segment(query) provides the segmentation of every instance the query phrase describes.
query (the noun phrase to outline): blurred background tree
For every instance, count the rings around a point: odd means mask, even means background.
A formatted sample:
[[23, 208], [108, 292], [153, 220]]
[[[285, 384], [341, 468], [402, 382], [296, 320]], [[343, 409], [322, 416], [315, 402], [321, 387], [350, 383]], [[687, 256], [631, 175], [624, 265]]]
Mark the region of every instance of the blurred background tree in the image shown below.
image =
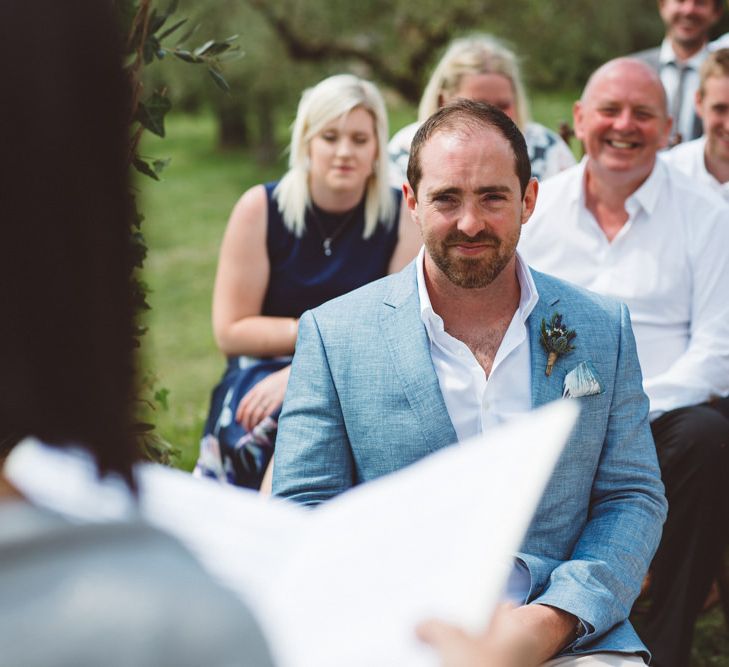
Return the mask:
[[[212, 96], [213, 82], [191, 77], [178, 63], [150, 73], [152, 87], [167, 83], [176, 107], [193, 111], [207, 106], [215, 113], [219, 147], [251, 147], [262, 162], [270, 163], [279, 153], [278, 128], [291, 122], [300, 91], [327, 75], [347, 70], [369, 77], [386, 89], [390, 100], [415, 106], [430, 72], [451, 38], [478, 30], [499, 36], [521, 56], [524, 76], [532, 92], [579, 91], [590, 72], [607, 59], [659, 44], [664, 32], [654, 0], [549, 0], [450, 0], [447, 4], [439, 0], [341, 0], [180, 0], [180, 11], [211, 34], [238, 33], [246, 56], [225, 69], [231, 88], [230, 96]], [[729, 17], [725, 16], [716, 33], [729, 31]]]

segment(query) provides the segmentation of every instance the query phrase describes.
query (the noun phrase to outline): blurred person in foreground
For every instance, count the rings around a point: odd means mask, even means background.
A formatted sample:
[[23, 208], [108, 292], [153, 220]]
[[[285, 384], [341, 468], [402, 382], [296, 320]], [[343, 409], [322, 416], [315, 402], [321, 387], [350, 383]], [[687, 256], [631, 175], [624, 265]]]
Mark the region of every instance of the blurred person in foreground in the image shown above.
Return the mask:
[[673, 120], [670, 145], [698, 138], [702, 133], [701, 121], [695, 112], [695, 95], [699, 85], [699, 69], [709, 53], [709, 40], [711, 28], [720, 20], [723, 10], [723, 0], [658, 0], [658, 10], [665, 27], [665, 36], [661, 46], [638, 52], [632, 56], [644, 62], [659, 74], [668, 99], [668, 110]]
[[[40, 440], [50, 448], [81, 449], [94, 457], [101, 477], [117, 479], [132, 495], [136, 485], [132, 467], [137, 457], [131, 413], [134, 392], [133, 311], [130, 284], [129, 114], [131, 98], [121, 63], [121, 45], [110, 3], [97, 0], [37, 1], [6, 0], [0, 4], [0, 72], [15, 102], [0, 105], [0, 144], [4, 148], [0, 182], [0, 214], [4, 221], [0, 257], [0, 433], [4, 455], [19, 443]], [[121, 667], [271, 665], [266, 646], [254, 619], [234, 596], [214, 583], [185, 549], [169, 536], [134, 519], [78, 525], [27, 501], [5, 477], [0, 476], [0, 658], [3, 665], [38, 667], [57, 665]]]
[[352, 487], [386, 475], [452, 443], [472, 437], [566, 395], [579, 402], [582, 410], [512, 565], [504, 600], [517, 604], [490, 640], [525, 666], [542, 664], [559, 655], [564, 664], [642, 665], [647, 652], [626, 619], [658, 542], [666, 507], [648, 421], [648, 400], [644, 393], [627, 309], [621, 304], [530, 269], [515, 250], [522, 226], [529, 220], [537, 199], [538, 183], [532, 176], [524, 136], [510, 118], [495, 107], [462, 98], [444, 106], [419, 128], [413, 141], [404, 193], [413, 222], [420, 228], [425, 246], [405, 269], [304, 314], [281, 421], [273, 472], [273, 493], [306, 505], [317, 505]]
[[661, 155], [671, 164], [688, 176], [710, 187], [729, 204], [729, 47], [712, 52], [704, 62], [700, 71], [700, 85], [696, 95], [696, 111], [703, 123], [704, 135], [690, 142], [686, 142]]
[[490, 35], [475, 35], [454, 40], [441, 59], [433, 72], [421, 98], [418, 113], [418, 121], [403, 128], [394, 135], [387, 148], [392, 166], [392, 183], [400, 187], [407, 177], [406, 173], [411, 141], [420, 124], [446, 103], [457, 98], [465, 98], [494, 105], [508, 115], [518, 126], [525, 137], [533, 176], [541, 181], [575, 164], [575, 160], [569, 148], [559, 135], [544, 126], [529, 119], [528, 103], [515, 54]]
[[400, 268], [416, 254], [420, 240], [399, 225], [401, 193], [388, 185], [388, 165], [386, 157], [387, 117], [383, 99], [374, 84], [349, 74], [332, 76], [303, 93], [292, 132], [289, 169], [280, 181], [252, 187], [242, 196], [232, 212], [221, 247], [213, 298], [213, 327], [218, 347], [228, 358], [227, 369], [220, 383], [214, 389], [195, 474], [246, 487], [259, 488], [273, 451], [278, 418], [286, 388], [298, 330], [298, 318], [305, 311]]
[[729, 207], [712, 190], [691, 180], [656, 156], [669, 140], [671, 125], [664, 91], [657, 73], [638, 59], [621, 58], [609, 62], [593, 73], [574, 109], [574, 128], [587, 149], [584, 161], [544, 185], [532, 220], [518, 246], [533, 266], [625, 303], [630, 310], [645, 389], [650, 401], [650, 420], [669, 507], [663, 538], [651, 566], [650, 605], [638, 628], [658, 667], [686, 667], [689, 663], [694, 623], [703, 605], [727, 537], [727, 465], [729, 434], [729, 271], [725, 248], [729, 247]]

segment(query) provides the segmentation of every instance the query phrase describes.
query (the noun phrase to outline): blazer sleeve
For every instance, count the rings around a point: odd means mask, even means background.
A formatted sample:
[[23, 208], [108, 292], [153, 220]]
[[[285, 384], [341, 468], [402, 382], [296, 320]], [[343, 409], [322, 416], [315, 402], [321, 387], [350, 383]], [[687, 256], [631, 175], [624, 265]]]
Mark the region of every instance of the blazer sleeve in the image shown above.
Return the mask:
[[554, 568], [544, 588], [532, 602], [550, 605], [574, 614], [585, 623], [588, 632], [571, 645], [571, 649], [583, 647], [627, 618], [660, 539], [667, 506], [648, 418], [648, 400], [642, 389], [640, 370], [627, 308], [622, 304], [619, 342], [615, 380], [607, 428], [598, 467], [593, 483], [588, 519], [569, 559]]
[[317, 321], [312, 311], [308, 311], [300, 319], [296, 349], [281, 415], [275, 445], [273, 479], [273, 494], [306, 505], [315, 505], [344, 491], [353, 485], [354, 464], [340, 404]]

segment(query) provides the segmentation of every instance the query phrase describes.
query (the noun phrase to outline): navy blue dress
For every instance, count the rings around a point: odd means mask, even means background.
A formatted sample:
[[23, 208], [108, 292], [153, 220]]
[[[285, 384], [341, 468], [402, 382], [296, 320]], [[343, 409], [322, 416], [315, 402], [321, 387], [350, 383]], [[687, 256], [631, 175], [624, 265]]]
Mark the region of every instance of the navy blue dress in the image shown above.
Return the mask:
[[[307, 210], [305, 230], [300, 238], [287, 230], [273, 194], [276, 182], [265, 184], [268, 203], [267, 250], [270, 266], [270, 275], [261, 315], [298, 318], [306, 311], [385, 275], [397, 241], [398, 233], [397, 219], [401, 193], [393, 188], [397, 204], [393, 220], [379, 226], [368, 239], [363, 239], [364, 219], [364, 198], [342, 226], [342, 215], [331, 215], [315, 207], [313, 212]], [[249, 433], [235, 420], [235, 412], [242, 397], [260, 380], [292, 363], [290, 357], [257, 358], [244, 356], [230, 356], [222, 379], [212, 392], [210, 411], [205, 426], [195, 475], [211, 477], [240, 486], [258, 488], [272, 454], [279, 411], [264, 420]], [[325, 237], [331, 237], [331, 254], [326, 256], [323, 242]]]

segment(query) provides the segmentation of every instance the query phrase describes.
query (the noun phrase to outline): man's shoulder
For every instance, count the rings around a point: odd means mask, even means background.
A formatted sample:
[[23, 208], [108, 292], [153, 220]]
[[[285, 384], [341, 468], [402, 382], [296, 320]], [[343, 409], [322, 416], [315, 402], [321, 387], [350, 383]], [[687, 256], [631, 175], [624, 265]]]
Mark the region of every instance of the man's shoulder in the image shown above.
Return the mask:
[[686, 174], [696, 178], [702, 172], [701, 167], [703, 164], [703, 156], [705, 141], [704, 136], [700, 138], [681, 143], [669, 150], [661, 153], [659, 157], [666, 163]]
[[318, 321], [330, 321], [348, 323], [354, 320], [362, 321], [366, 313], [372, 312], [372, 310], [380, 308], [390, 294], [402, 292], [408, 293], [416, 290], [415, 267], [413, 261], [398, 273], [386, 276], [324, 303], [311, 311]]
[[660, 54], [661, 48], [658, 46], [629, 54], [627, 57], [639, 60], [656, 70], [658, 70], [660, 65]]
[[689, 141], [682, 142], [669, 150], [661, 153], [661, 157], [672, 164], [674, 160], [683, 158], [688, 155], [695, 155], [698, 153], [702, 153], [705, 145], [705, 137], [699, 137], [699, 138]]
[[[705, 183], [695, 178], [687, 178], [686, 172], [678, 166], [678, 158], [660, 160], [666, 171], [666, 191], [675, 203], [681, 219], [687, 226], [694, 226], [698, 220], [702, 220], [697, 224], [717, 224], [723, 227], [729, 227], [726, 216], [729, 208], [721, 196]], [[688, 144], [683, 157], [687, 157], [694, 148]], [[688, 143], [693, 144], [702, 140], [699, 139]]]

